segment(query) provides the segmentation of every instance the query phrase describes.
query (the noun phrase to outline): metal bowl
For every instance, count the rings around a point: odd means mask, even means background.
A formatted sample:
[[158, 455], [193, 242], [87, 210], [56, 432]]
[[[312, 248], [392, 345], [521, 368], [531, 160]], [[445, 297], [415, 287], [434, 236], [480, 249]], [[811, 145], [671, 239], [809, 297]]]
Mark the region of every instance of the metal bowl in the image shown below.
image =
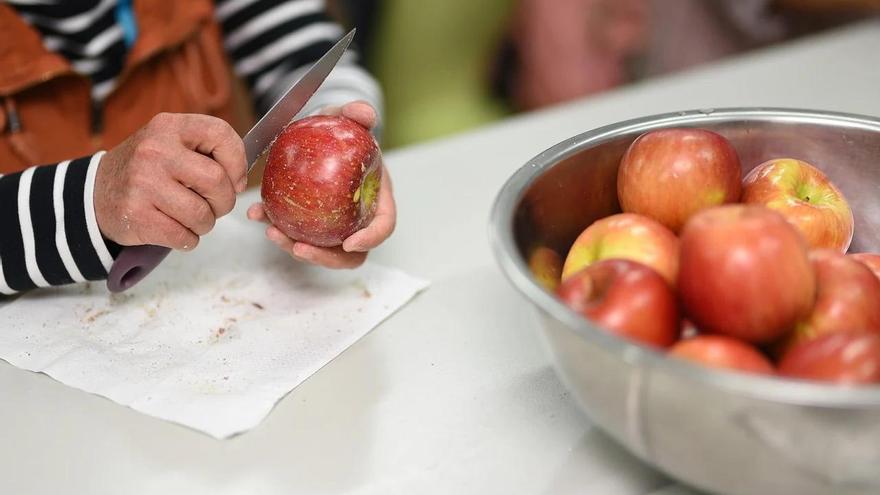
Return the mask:
[[712, 370], [681, 361], [611, 335], [580, 317], [543, 289], [532, 279], [523, 253], [537, 241], [565, 253], [577, 235], [594, 220], [620, 211], [616, 195], [617, 166], [626, 148], [641, 133], [655, 129], [681, 126], [706, 128], [726, 136], [739, 152], [745, 172], [767, 159], [787, 156], [803, 159], [823, 169], [847, 196], [855, 215], [855, 233], [851, 251], [880, 251], [880, 119], [828, 112], [775, 109], [719, 109], [664, 114], [614, 124], [574, 136], [537, 155], [511, 177], [497, 196], [491, 216], [490, 236], [494, 254], [503, 272], [533, 305], [558, 373], [589, 418], [640, 458], [673, 477], [701, 489], [723, 494], [880, 494], [880, 387], [842, 387]]

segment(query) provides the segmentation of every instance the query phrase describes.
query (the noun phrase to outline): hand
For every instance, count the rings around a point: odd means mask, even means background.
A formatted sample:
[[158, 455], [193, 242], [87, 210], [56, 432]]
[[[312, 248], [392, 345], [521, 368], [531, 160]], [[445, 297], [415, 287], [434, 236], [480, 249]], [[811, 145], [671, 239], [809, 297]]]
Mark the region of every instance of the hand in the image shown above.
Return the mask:
[[[266, 229], [266, 236], [281, 249], [298, 260], [330, 268], [340, 269], [360, 266], [366, 259], [368, 251], [377, 246], [390, 236], [394, 229], [396, 221], [396, 206], [393, 198], [392, 187], [388, 171], [383, 165], [382, 180], [378, 197], [377, 211], [371, 223], [345, 239], [341, 247], [327, 248], [318, 247], [291, 239], [271, 224]], [[377, 113], [368, 103], [357, 101], [338, 107], [326, 108], [322, 114], [342, 115], [356, 121], [369, 130], [377, 124]], [[262, 204], [258, 203], [251, 206], [247, 213], [249, 219], [262, 222], [269, 223]]]
[[216, 220], [231, 211], [235, 203], [236, 193], [246, 188], [246, 166], [243, 142], [231, 126], [221, 119], [205, 115], [164, 113], [156, 116], [144, 127], [104, 155], [97, 171], [94, 196], [95, 211], [99, 228], [105, 237], [121, 245], [138, 245], [149, 244], [187, 251], [196, 248], [200, 237], [212, 229]]

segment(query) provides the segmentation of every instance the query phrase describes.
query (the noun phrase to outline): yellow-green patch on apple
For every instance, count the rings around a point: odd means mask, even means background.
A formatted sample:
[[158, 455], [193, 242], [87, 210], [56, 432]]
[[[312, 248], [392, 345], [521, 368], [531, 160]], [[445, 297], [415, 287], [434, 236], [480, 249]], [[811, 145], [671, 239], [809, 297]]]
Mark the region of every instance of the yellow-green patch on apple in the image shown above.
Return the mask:
[[767, 161], [751, 171], [743, 181], [743, 202], [762, 205], [779, 212], [804, 236], [811, 248], [832, 249], [842, 253], [848, 249], [852, 239], [854, 227], [853, 215], [845, 196], [827, 176], [817, 168], [806, 162], [791, 158], [780, 158]]
[[609, 259], [626, 259], [641, 263], [655, 270], [672, 286], [676, 285], [679, 247], [678, 239], [673, 232], [658, 222], [645, 216], [631, 213], [620, 213], [596, 221], [581, 233], [570, 248], [563, 267], [562, 281], [580, 270], [598, 261]]
[[552, 292], [556, 290], [561, 280], [563, 261], [561, 256], [554, 250], [545, 246], [538, 246], [531, 250], [528, 259], [528, 265], [530, 270], [538, 283], [546, 289]]

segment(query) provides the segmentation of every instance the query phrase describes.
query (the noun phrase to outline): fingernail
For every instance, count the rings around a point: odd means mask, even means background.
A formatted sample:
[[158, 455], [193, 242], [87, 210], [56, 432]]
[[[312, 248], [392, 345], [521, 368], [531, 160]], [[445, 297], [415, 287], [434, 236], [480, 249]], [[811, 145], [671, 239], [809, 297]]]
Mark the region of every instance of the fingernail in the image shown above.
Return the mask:
[[308, 259], [304, 257], [299, 253], [297, 252], [298, 250], [295, 244], [288, 252], [292, 258], [296, 260], [301, 262], [308, 263], [309, 261]]

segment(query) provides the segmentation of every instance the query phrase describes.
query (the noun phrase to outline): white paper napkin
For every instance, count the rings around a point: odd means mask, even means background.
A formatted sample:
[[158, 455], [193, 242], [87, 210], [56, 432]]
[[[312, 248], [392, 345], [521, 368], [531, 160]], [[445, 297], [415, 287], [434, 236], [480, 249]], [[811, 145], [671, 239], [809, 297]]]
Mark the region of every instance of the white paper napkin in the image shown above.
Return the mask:
[[261, 226], [232, 216], [223, 219], [192, 254], [173, 253], [145, 280], [125, 294], [110, 295], [103, 283], [32, 292], [0, 307], [0, 357], [17, 367], [45, 373], [64, 384], [94, 393], [147, 414], [187, 426], [221, 439], [248, 430], [263, 421], [278, 400], [354, 343], [427, 286], [427, 282], [396, 270], [369, 264], [352, 271], [327, 270], [296, 263], [264, 239]]

